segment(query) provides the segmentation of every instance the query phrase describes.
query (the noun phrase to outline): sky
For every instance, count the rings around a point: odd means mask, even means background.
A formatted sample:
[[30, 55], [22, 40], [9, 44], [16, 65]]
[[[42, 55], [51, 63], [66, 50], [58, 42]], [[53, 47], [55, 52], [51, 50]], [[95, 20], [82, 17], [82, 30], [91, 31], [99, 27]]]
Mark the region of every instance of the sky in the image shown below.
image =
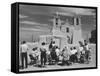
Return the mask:
[[[46, 32], [50, 32], [51, 29], [53, 25], [53, 19], [55, 15], [57, 12], [60, 13], [60, 17], [63, 23], [64, 22], [66, 21], [66, 18], [70, 24], [73, 24], [73, 18], [74, 16], [78, 16], [81, 17], [81, 21], [82, 27], [81, 25], [84, 37], [90, 32], [91, 32], [91, 30], [95, 29], [96, 23], [95, 19], [96, 17], [96, 13], [95, 9], [91, 8], [92, 9], [88, 8], [84, 8], [68, 7], [59, 7], [49, 6], [45, 6], [29, 5], [20, 5], [19, 10], [19, 17], [20, 29], [22, 34], [21, 35], [25, 33], [29, 34], [27, 32], [28, 30], [28, 32], [30, 31], [44, 32], [42, 33]], [[25, 35], [27, 34], [23, 35], [26, 37]], [[31, 32], [33, 33], [35, 32]]]

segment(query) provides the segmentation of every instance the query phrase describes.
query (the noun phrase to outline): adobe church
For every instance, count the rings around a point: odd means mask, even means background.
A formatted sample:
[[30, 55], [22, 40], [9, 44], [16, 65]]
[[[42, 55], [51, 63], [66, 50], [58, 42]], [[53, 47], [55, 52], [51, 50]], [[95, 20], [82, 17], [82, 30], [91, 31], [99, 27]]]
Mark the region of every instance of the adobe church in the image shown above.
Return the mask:
[[55, 43], [61, 50], [66, 46], [78, 46], [79, 45], [79, 41], [83, 41], [82, 35], [81, 24], [81, 20], [79, 16], [77, 16], [73, 17], [74, 21], [73, 19], [74, 23], [73, 25], [69, 24], [68, 20], [66, 20], [65, 24], [62, 25], [62, 22], [58, 13], [57, 14], [54, 18], [53, 21], [53, 27], [50, 35], [41, 35], [40, 37], [40, 41], [38, 42], [42, 43], [40, 42], [45, 42], [49, 44], [51, 41], [51, 40], [55, 41]]

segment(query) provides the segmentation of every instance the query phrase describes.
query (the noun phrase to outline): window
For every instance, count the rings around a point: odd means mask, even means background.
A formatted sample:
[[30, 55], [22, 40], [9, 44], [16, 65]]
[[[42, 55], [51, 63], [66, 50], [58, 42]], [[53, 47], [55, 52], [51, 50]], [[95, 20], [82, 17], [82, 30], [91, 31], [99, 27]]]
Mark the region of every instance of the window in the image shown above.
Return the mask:
[[69, 28], [67, 26], [66, 30], [67, 34], [69, 32]]
[[58, 18], [56, 18], [56, 25], [58, 25]]
[[76, 25], [79, 25], [79, 19], [77, 17], [76, 21]]

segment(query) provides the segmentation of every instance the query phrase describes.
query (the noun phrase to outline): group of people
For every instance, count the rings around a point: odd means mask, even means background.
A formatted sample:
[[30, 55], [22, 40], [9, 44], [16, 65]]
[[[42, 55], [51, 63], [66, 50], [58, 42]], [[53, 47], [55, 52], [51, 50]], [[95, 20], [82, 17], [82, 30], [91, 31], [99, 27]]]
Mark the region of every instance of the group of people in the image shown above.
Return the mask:
[[[41, 63], [37, 65], [41, 65], [39, 66], [44, 67], [47, 65], [56, 65], [54, 64], [61, 65], [72, 65], [74, 63], [89, 63], [89, 61], [91, 58], [90, 59], [91, 55], [91, 50], [88, 45], [87, 41], [84, 41], [84, 45], [81, 41], [79, 41], [79, 45], [81, 46], [77, 47], [76, 46], [70, 47], [66, 46], [62, 49], [64, 50], [60, 50], [60, 49], [56, 44], [55, 46], [55, 41], [51, 41], [51, 43], [50, 43], [47, 51], [46, 47], [46, 43], [44, 42], [41, 43], [42, 46], [40, 47], [33, 48], [32, 50], [37, 52], [37, 49], [39, 49], [38, 54], [34, 56], [31, 54], [29, 56], [31, 60], [34, 60], [32, 61], [36, 63], [33, 64], [37, 64], [37, 60], [38, 61]], [[27, 52], [29, 49], [25, 41], [24, 40], [21, 46], [21, 61], [22, 69], [26, 68], [28, 67]]]

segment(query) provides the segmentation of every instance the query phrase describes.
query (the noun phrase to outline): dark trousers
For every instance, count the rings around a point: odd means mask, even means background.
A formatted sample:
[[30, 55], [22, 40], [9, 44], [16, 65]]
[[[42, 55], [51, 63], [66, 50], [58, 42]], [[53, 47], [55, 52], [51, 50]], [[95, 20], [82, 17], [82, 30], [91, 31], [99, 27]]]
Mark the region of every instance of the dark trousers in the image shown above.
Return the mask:
[[70, 61], [73, 62], [77, 62], [78, 60], [76, 55], [74, 54], [70, 56]]
[[46, 55], [46, 53], [41, 53], [41, 65], [45, 65], [47, 60]]
[[[27, 52], [23, 53], [21, 53], [21, 56], [22, 68], [24, 68], [24, 65], [26, 69], [27, 67]], [[25, 60], [25, 66], [24, 64], [24, 59]]]
[[57, 56], [55, 51], [53, 51], [52, 50], [51, 55], [52, 60], [57, 60]]

